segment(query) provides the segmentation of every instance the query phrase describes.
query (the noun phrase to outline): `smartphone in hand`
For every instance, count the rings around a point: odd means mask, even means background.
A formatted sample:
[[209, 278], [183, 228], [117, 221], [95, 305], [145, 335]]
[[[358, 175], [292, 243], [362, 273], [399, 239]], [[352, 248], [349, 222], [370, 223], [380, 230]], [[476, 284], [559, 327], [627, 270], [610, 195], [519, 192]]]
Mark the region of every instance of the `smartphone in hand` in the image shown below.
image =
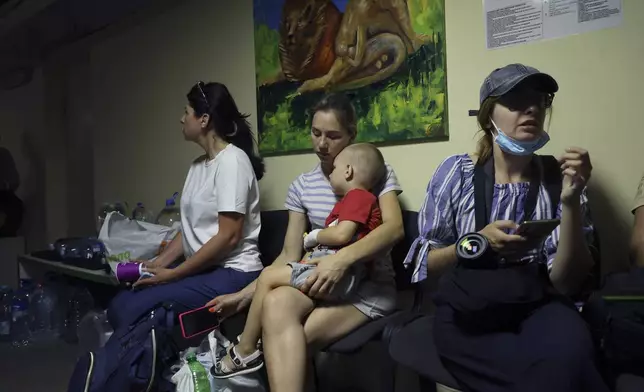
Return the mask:
[[183, 337], [187, 339], [210, 331], [218, 327], [221, 321], [219, 314], [208, 311], [212, 307], [203, 307], [179, 314], [179, 320], [181, 327]]
[[560, 219], [551, 219], [547, 220], [524, 221], [518, 228], [515, 233], [516, 234], [524, 237], [531, 241], [540, 241], [544, 240], [554, 231], [556, 227], [560, 225]]

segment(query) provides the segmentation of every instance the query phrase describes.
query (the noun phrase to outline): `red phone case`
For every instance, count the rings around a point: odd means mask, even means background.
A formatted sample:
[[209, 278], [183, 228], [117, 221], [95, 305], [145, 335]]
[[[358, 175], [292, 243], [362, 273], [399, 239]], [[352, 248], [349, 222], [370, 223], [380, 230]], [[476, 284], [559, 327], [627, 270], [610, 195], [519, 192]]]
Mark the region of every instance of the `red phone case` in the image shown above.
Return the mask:
[[179, 314], [179, 320], [183, 338], [188, 339], [201, 334], [211, 331], [215, 329], [220, 325], [218, 324], [217, 324], [204, 330], [195, 333], [191, 335], [186, 335], [186, 333], [184, 327], [183, 320], [184, 316], [201, 311], [203, 311], [203, 309], [211, 308], [211, 306], [206, 306], [199, 308], [195, 309]]

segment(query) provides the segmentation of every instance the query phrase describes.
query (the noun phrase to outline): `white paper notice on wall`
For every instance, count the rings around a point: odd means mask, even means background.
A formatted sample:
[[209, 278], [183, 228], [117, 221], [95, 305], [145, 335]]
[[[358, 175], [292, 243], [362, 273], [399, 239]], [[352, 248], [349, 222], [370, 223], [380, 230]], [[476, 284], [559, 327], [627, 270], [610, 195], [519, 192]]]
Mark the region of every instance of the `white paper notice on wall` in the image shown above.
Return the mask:
[[606, 28], [619, 26], [622, 22], [622, 0], [483, 0], [486, 35], [486, 44], [488, 49], [494, 49], [547, 39], [551, 39]]

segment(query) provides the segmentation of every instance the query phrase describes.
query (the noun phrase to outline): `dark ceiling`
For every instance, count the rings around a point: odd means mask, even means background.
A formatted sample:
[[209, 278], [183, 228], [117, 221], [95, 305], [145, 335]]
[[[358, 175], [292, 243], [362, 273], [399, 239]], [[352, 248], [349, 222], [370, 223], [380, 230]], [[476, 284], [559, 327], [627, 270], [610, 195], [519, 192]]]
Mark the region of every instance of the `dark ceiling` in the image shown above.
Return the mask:
[[50, 54], [63, 46], [87, 37], [127, 17], [145, 9], [156, 8], [161, 4], [178, 3], [179, 0], [170, 1], [146, 0], [0, 0], [0, 89], [11, 89], [27, 83], [31, 78], [32, 71]]

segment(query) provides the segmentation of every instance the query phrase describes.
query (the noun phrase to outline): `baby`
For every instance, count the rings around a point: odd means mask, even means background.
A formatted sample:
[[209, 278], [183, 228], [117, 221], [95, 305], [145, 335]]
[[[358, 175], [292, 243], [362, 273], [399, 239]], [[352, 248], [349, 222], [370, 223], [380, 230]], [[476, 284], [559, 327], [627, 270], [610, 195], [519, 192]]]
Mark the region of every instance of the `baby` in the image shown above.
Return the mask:
[[[304, 247], [308, 252], [302, 261], [268, 267], [260, 275], [244, 329], [238, 343], [229, 347], [228, 355], [218, 362], [213, 370], [213, 377], [218, 378], [227, 378], [256, 371], [263, 366], [262, 354], [257, 348], [261, 335], [261, 322], [262, 304], [265, 296], [269, 291], [282, 286], [301, 288], [317, 266], [306, 261], [334, 253], [339, 249], [360, 239], [381, 224], [381, 215], [376, 196], [369, 191], [385, 178], [386, 169], [383, 157], [379, 150], [369, 143], [349, 145], [335, 158], [333, 171], [329, 174], [329, 180], [334, 193], [343, 198], [336, 204], [326, 220], [324, 229], [315, 229], [304, 236]], [[325, 299], [333, 301], [342, 300], [353, 294], [361, 281], [366, 275], [365, 263], [357, 263], [350, 267], [341, 280], [334, 286]]]

